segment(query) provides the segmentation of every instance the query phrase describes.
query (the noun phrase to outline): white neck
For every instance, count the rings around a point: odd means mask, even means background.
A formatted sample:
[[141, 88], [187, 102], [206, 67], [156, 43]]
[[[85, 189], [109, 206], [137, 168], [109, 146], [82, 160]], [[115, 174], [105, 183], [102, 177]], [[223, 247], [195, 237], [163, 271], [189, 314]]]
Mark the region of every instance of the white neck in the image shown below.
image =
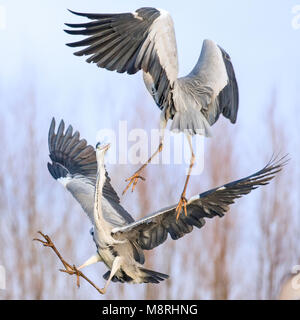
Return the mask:
[[95, 224], [94, 233], [94, 239], [100, 248], [105, 248], [111, 244], [123, 243], [125, 241], [120, 241], [116, 240], [111, 236], [111, 232], [112, 226], [105, 220], [103, 216], [102, 205], [102, 192], [104, 184], [106, 180], [106, 176], [105, 175], [106, 171], [104, 165], [104, 153], [98, 150], [96, 151], [97, 161], [97, 176], [95, 190], [94, 218], [94, 226]]
[[104, 184], [106, 179], [105, 175], [104, 158], [104, 154], [99, 152], [96, 152], [98, 166], [97, 167], [97, 174], [95, 190], [94, 214], [94, 219], [96, 223], [96, 226], [99, 226], [100, 221], [103, 219], [102, 208], [102, 192]]

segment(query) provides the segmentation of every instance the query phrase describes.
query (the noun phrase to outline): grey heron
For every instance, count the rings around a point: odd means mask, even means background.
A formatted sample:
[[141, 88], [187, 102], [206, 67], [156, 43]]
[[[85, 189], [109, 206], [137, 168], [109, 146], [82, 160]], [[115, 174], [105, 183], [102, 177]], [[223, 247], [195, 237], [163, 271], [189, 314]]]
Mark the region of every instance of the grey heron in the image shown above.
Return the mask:
[[191, 136], [198, 134], [210, 136], [210, 128], [218, 119], [221, 113], [232, 122], [236, 122], [238, 107], [238, 88], [234, 70], [229, 55], [219, 46], [211, 40], [204, 40], [200, 56], [194, 68], [188, 75], [178, 78], [178, 64], [176, 40], [172, 18], [166, 10], [145, 7], [138, 9], [133, 13], [103, 14], [71, 12], [77, 15], [89, 18], [93, 22], [65, 25], [76, 30], [65, 30], [68, 34], [90, 36], [80, 41], [66, 44], [71, 47], [87, 47], [74, 53], [78, 56], [89, 55], [87, 62], [96, 63], [98, 67], [104, 68], [122, 73], [134, 74], [140, 70], [143, 70], [143, 78], [147, 89], [161, 111], [160, 122], [160, 140], [158, 148], [150, 158], [130, 177], [125, 180], [129, 182], [123, 193], [125, 193], [132, 185], [132, 192], [141, 177], [140, 173], [163, 148], [164, 133], [168, 120], [172, 120], [171, 130], [175, 132], [184, 132], [188, 140], [191, 152], [190, 165], [181, 196], [176, 210], [178, 218], [183, 206], [185, 214], [187, 201], [185, 195], [191, 171], [195, 161], [195, 157], [192, 146]]
[[107, 281], [103, 291], [105, 292], [110, 281], [114, 281], [134, 283], [158, 283], [168, 278], [166, 274], [146, 269], [143, 265], [145, 261], [143, 250], [150, 250], [165, 242], [169, 234], [173, 240], [177, 240], [186, 234], [191, 232], [194, 227], [200, 228], [204, 226], [206, 218], [222, 217], [229, 210], [229, 206], [237, 199], [262, 185], [266, 185], [282, 168], [285, 163], [284, 159], [270, 161], [263, 169], [245, 178], [234, 181], [192, 197], [187, 202], [187, 215], [180, 215], [178, 221], [175, 215], [176, 205], [169, 206], [136, 221], [132, 217], [121, 205], [119, 197], [112, 186], [104, 164], [105, 154], [110, 144], [97, 144], [96, 150], [83, 139], [81, 139], [78, 131], [74, 132], [71, 125], [65, 130], [65, 121], [61, 121], [55, 133], [55, 120], [53, 119], [50, 126], [48, 140], [51, 163], [47, 163], [50, 174], [65, 187], [79, 203], [90, 219], [93, 226], [91, 233], [97, 249], [96, 253], [78, 268], [78, 270], [101, 260], [109, 269], [103, 276]]

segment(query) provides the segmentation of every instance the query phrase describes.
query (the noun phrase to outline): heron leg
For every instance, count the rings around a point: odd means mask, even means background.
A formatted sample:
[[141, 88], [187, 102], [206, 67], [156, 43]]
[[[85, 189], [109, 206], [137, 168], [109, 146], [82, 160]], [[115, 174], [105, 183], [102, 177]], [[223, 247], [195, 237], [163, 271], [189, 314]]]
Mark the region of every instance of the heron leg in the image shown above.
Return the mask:
[[85, 267], [98, 262], [102, 260], [99, 254], [97, 252], [96, 254], [92, 256], [79, 267], [77, 269], [79, 270], [84, 268]]
[[131, 191], [133, 192], [138, 182], [138, 179], [145, 180], [145, 178], [140, 175], [141, 171], [150, 163], [155, 156], [156, 156], [162, 151], [163, 147], [164, 135], [165, 129], [167, 122], [166, 120], [161, 118], [160, 125], [161, 132], [160, 136], [160, 140], [159, 145], [157, 149], [150, 157], [147, 161], [147, 162], [142, 165], [133, 175], [125, 180], [127, 182], [129, 182], [122, 194], [124, 195], [128, 189], [132, 186], [132, 190]]
[[122, 259], [119, 256], [114, 259], [110, 274], [110, 275], [103, 289], [102, 288], [103, 294], [106, 292], [107, 288], [113, 277], [119, 269], [121, 264]]
[[175, 211], [176, 215], [176, 220], [178, 220], [178, 219], [183, 207], [185, 215], [186, 217], [187, 215], [187, 211], [186, 206], [187, 202], [186, 195], [186, 191], [193, 165], [194, 165], [195, 160], [195, 156], [193, 151], [191, 137], [190, 135], [186, 135], [188, 140], [191, 152], [191, 156], [188, 174], [186, 178], [185, 185], [178, 204]]

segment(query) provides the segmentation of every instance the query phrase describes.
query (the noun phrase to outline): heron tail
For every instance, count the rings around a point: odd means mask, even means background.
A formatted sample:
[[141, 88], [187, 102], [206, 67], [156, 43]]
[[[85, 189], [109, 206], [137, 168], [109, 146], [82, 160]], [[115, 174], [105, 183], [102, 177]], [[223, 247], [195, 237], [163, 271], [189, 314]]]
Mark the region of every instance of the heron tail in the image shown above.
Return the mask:
[[[123, 282], [136, 283], [159, 283], [159, 282], [169, 278], [169, 276], [165, 274], [151, 270], [143, 268], [139, 268], [140, 273], [138, 279], [138, 281], [136, 281], [132, 278], [129, 276], [123, 271], [121, 276], [113, 276], [112, 279], [113, 282], [118, 282], [125, 283]], [[107, 281], [110, 275], [110, 271], [107, 271], [103, 276], [103, 277]]]
[[[121, 278], [116, 277], [118, 276], [113, 276], [112, 278], [112, 282], [119, 282], [123, 283], [125, 281]], [[103, 276], [104, 279], [107, 280], [108, 280], [108, 279], [110, 275], [110, 270], [106, 272]]]
[[161, 281], [163, 281], [169, 278], [169, 276], [165, 274], [151, 270], [143, 268], [139, 268], [142, 274], [141, 277], [144, 283], [158, 283]]
[[210, 126], [208, 122], [204, 116], [201, 111], [197, 110], [194, 108], [190, 108], [189, 110], [183, 111], [177, 111], [174, 116], [171, 127], [171, 131], [176, 132], [182, 132], [187, 133], [191, 135], [200, 134], [200, 135], [211, 136], [210, 130]]

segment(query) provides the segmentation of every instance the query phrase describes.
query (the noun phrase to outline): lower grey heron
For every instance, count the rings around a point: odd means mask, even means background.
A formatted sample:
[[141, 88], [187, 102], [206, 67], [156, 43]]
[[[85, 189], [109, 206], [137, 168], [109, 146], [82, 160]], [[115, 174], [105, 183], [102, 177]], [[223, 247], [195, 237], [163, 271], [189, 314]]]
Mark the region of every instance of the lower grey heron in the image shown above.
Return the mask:
[[50, 174], [67, 189], [80, 204], [90, 219], [93, 226], [91, 233], [97, 249], [96, 253], [77, 269], [81, 269], [96, 262], [101, 261], [108, 267], [109, 271], [102, 276], [107, 280], [103, 292], [105, 292], [110, 281], [114, 281], [134, 283], [158, 283], [168, 278], [166, 274], [146, 269], [143, 265], [145, 261], [143, 250], [150, 250], [165, 242], [169, 233], [173, 240], [177, 240], [186, 234], [192, 231], [194, 227], [200, 228], [204, 226], [206, 218], [222, 217], [229, 210], [229, 206], [237, 199], [262, 185], [266, 185], [282, 168], [285, 163], [283, 159], [270, 161], [263, 169], [247, 177], [224, 185], [192, 197], [187, 202], [187, 215], [181, 215], [177, 221], [175, 215], [176, 205], [169, 206], [136, 221], [132, 217], [121, 205], [119, 197], [111, 185], [110, 180], [104, 165], [105, 154], [110, 144], [97, 144], [96, 150], [80, 137], [78, 132], [73, 133], [73, 129], [70, 125], [65, 132], [65, 125], [62, 120], [55, 134], [55, 120], [53, 119], [50, 126], [48, 139], [50, 156], [52, 162], [47, 164]]
[[195, 158], [192, 146], [191, 136], [198, 134], [210, 136], [210, 128], [222, 114], [232, 122], [236, 122], [238, 107], [238, 87], [230, 56], [219, 46], [211, 40], [204, 40], [200, 56], [193, 70], [186, 76], [178, 78], [178, 67], [177, 48], [173, 22], [169, 13], [161, 9], [151, 8], [141, 8], [132, 13], [108, 14], [80, 13], [70, 11], [77, 15], [86, 17], [93, 20], [91, 23], [67, 24], [65, 25], [76, 30], [65, 30], [68, 34], [90, 36], [80, 41], [66, 44], [71, 47], [87, 47], [74, 53], [76, 56], [91, 55], [86, 61], [96, 63], [98, 67], [104, 68], [122, 73], [134, 74], [142, 69], [145, 86], [161, 110], [160, 125], [161, 132], [158, 150], [129, 178], [125, 180], [129, 182], [123, 193], [124, 193], [132, 186], [132, 192], [141, 177], [141, 172], [163, 148], [164, 133], [168, 120], [172, 119], [171, 131], [184, 132], [188, 140], [191, 152], [190, 165], [182, 193], [176, 210], [178, 218], [183, 206], [186, 215], [186, 190]]

